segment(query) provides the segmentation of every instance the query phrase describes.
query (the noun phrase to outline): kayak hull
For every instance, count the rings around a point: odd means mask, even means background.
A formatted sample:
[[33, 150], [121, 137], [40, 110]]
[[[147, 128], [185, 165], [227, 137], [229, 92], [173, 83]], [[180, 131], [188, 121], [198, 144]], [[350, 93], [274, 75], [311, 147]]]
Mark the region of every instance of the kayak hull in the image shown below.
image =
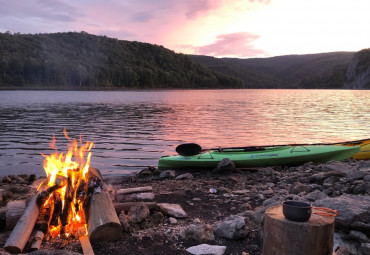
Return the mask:
[[363, 139], [365, 140], [352, 141], [335, 144], [335, 145], [354, 146], [359, 146], [361, 147], [359, 151], [350, 157], [357, 160], [361, 160], [370, 159], [370, 139]]
[[222, 159], [227, 158], [233, 162], [237, 168], [262, 167], [285, 165], [293, 165], [302, 164], [308, 162], [323, 163], [332, 160], [343, 160], [349, 158], [360, 150], [360, 146], [313, 145], [309, 146], [291, 146], [265, 147], [261, 150], [253, 151], [245, 151], [242, 149], [230, 149], [222, 151], [212, 150], [207, 151], [191, 156], [183, 156], [179, 155], [171, 156], [165, 156], [161, 158], [158, 163], [158, 168], [163, 170], [167, 169], [196, 168], [215, 168]]

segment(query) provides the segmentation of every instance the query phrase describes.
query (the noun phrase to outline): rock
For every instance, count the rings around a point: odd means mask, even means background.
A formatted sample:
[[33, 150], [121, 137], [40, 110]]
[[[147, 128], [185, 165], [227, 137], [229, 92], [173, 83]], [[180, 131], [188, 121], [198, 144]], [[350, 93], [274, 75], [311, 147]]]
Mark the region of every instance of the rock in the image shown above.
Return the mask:
[[258, 170], [258, 175], [262, 177], [269, 176], [271, 176], [277, 174], [277, 173], [273, 168], [269, 167], [265, 168], [263, 168]]
[[264, 201], [262, 205], [265, 206], [276, 204], [281, 202], [283, 200], [279, 197], [281, 196], [276, 195]]
[[331, 177], [326, 178], [323, 183], [323, 186], [327, 188], [328, 187], [330, 187], [334, 185], [337, 181], [337, 177], [333, 176], [329, 176]]
[[247, 229], [246, 227], [245, 218], [241, 216], [233, 215], [227, 218], [217, 226], [215, 230], [215, 234], [216, 236], [225, 238], [230, 239], [237, 239], [245, 237], [248, 233], [249, 232], [249, 228]]
[[342, 177], [346, 176], [346, 174], [342, 172], [338, 171], [331, 171], [327, 172], [321, 172], [317, 174], [313, 174], [313, 175], [309, 177], [309, 181], [312, 182], [320, 182], [332, 176], [337, 177]]
[[153, 171], [154, 173], [155, 169], [154, 167], [148, 167], [144, 169], [137, 173], [137, 176], [142, 177], [149, 177], [153, 176]]
[[357, 167], [353, 167], [348, 164], [345, 162], [336, 161], [332, 161], [322, 165], [322, 171], [327, 172], [329, 172], [334, 171], [339, 172], [345, 175], [346, 174], [353, 172], [357, 170]]
[[370, 182], [365, 182], [358, 184], [353, 190], [353, 194], [362, 194], [369, 193], [370, 195]]
[[14, 194], [27, 194], [30, 190], [30, 188], [28, 186], [24, 187], [20, 185], [10, 185], [7, 189], [7, 191], [9, 191], [13, 193]]
[[370, 243], [362, 243], [361, 246], [360, 251], [365, 255], [370, 255]]
[[178, 223], [177, 219], [176, 219], [172, 217], [171, 216], [168, 220], [168, 222], [172, 225], [173, 225]]
[[197, 255], [223, 255], [225, 252], [227, 247], [225, 246], [210, 245], [206, 244], [201, 244], [201, 245], [189, 247], [186, 251], [192, 254]]
[[150, 211], [148, 207], [143, 203], [138, 204], [140, 205], [136, 205], [130, 208], [128, 212], [128, 221], [131, 223], [140, 223], [144, 221], [149, 217], [150, 213]]
[[359, 170], [359, 171], [352, 172], [346, 175], [347, 180], [353, 181], [354, 180], [363, 179], [363, 177], [364, 177], [369, 173], [367, 173], [363, 171]]
[[214, 170], [217, 172], [230, 171], [234, 171], [236, 170], [235, 165], [229, 158], [225, 158], [221, 160], [218, 164], [216, 169]]
[[195, 218], [193, 221], [193, 223], [197, 224], [201, 222], [199, 218]]
[[160, 179], [172, 179], [176, 177], [176, 172], [173, 170], [168, 170], [161, 172], [159, 176]]
[[332, 255], [350, 255], [359, 254], [358, 248], [359, 248], [358, 242], [355, 242], [348, 239], [348, 236], [342, 233], [339, 233], [335, 232], [334, 235], [334, 247], [333, 247], [336, 252]]
[[191, 225], [181, 232], [180, 235], [183, 239], [188, 240], [193, 240], [199, 243], [203, 242], [204, 241], [212, 241], [215, 239], [214, 234], [214, 230], [212, 226], [210, 225], [207, 224], [203, 225]]
[[232, 191], [233, 194], [240, 195], [244, 195], [250, 192], [250, 190], [246, 189], [242, 189], [244, 190], [238, 190]]
[[153, 225], [162, 225], [164, 221], [164, 217], [162, 213], [157, 211], [156, 211], [151, 215], [150, 220], [151, 221]]
[[348, 236], [348, 237], [358, 241], [362, 243], [370, 243], [370, 239], [363, 233], [359, 231], [357, 231], [351, 230]]
[[319, 200], [325, 198], [326, 198], [329, 196], [323, 192], [322, 192], [319, 190], [315, 190], [306, 195], [306, 199], [310, 201], [314, 201]]
[[367, 175], [362, 179], [366, 182], [370, 182], [370, 175]]
[[336, 228], [340, 228], [356, 230], [360, 230], [370, 231], [370, 225], [369, 221], [370, 217], [370, 197], [366, 196], [354, 195], [345, 194], [338, 197], [322, 199], [315, 202], [314, 205], [320, 207], [327, 207], [338, 211], [339, 213], [335, 220], [335, 224]]
[[187, 173], [180, 175], [175, 178], [177, 180], [181, 180], [192, 179], [195, 177], [190, 173]]
[[188, 216], [187, 214], [179, 204], [160, 203], [159, 203], [157, 205], [163, 214], [164, 214], [177, 218], [185, 218]]
[[266, 195], [270, 195], [274, 193], [275, 192], [271, 189], [267, 189], [261, 192], [263, 193], [261, 194]]
[[132, 228], [128, 222], [128, 218], [124, 211], [123, 209], [119, 215], [119, 219], [123, 229], [123, 232], [131, 233], [132, 232]]
[[343, 246], [338, 247], [335, 251], [336, 252], [332, 254], [334, 255], [351, 255], [350, 252], [347, 247]]

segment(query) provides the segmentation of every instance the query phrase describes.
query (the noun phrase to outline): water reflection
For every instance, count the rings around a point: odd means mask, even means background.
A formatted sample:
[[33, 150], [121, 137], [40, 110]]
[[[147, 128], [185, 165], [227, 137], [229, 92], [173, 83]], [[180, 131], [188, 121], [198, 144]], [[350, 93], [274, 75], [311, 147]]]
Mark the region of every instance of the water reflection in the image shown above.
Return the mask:
[[47, 146], [55, 134], [58, 147], [61, 151], [66, 150], [67, 141], [62, 130], [66, 128], [70, 136], [77, 139], [81, 133], [85, 141], [89, 140], [97, 144], [93, 150], [92, 163], [106, 175], [128, 174], [149, 165], [156, 165], [159, 157], [166, 154], [172, 154], [176, 145], [183, 142], [196, 142], [205, 147], [258, 145], [311, 142], [331, 142], [369, 138], [369, 91], [281, 90], [204, 90], [200, 91], [159, 91], [97, 92], [53, 92], [37, 91], [33, 92], [13, 91], [0, 91], [0, 175], [10, 174], [29, 173], [43, 174], [42, 165], [43, 158], [40, 153], [48, 154], [52, 152]]

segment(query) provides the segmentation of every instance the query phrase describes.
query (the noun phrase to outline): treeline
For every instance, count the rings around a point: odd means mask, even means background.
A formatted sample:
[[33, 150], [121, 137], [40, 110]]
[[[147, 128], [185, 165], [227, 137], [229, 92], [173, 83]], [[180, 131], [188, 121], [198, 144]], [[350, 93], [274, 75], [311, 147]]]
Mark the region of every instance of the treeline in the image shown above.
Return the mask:
[[243, 80], [210, 69], [203, 65], [192, 61], [187, 55], [175, 53], [163, 47], [147, 43], [123, 41], [103, 36], [97, 36], [84, 33], [70, 32], [66, 33], [40, 34], [22, 34], [0, 33], [0, 88], [16, 87], [21, 88], [65, 88], [88, 89], [143, 88], [244, 88]]
[[[240, 78], [244, 81], [246, 87], [257, 88], [292, 88], [317, 89], [321, 88], [325, 89], [344, 88], [347, 79], [346, 75], [347, 69], [355, 54], [354, 52], [333, 52], [329, 53], [279, 56], [268, 58], [252, 58], [248, 59], [228, 58], [216, 58], [205, 56], [190, 56], [194, 61], [201, 63], [207, 66], [212, 70], [216, 70], [225, 74]], [[370, 61], [364, 58], [365, 65], [370, 65]]]

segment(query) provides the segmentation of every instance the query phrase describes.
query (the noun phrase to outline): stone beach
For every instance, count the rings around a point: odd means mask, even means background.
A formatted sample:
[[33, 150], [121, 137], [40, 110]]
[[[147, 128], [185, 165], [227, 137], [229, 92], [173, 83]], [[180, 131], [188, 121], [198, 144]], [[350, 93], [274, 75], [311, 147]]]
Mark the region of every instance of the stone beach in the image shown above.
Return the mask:
[[[268, 207], [278, 204], [285, 200], [295, 200], [308, 202], [315, 206], [326, 207], [337, 210], [339, 214], [335, 220], [335, 231], [334, 250], [335, 254], [349, 254], [370, 255], [370, 160], [347, 160], [342, 162], [333, 161], [325, 164], [307, 163], [303, 165], [291, 167], [273, 167], [254, 169], [237, 169], [229, 168], [210, 171], [175, 171], [171, 170], [160, 172], [153, 167], [149, 167], [132, 176], [109, 177], [104, 179], [113, 201], [117, 204], [125, 205], [125, 209], [116, 209], [123, 227], [123, 237], [117, 241], [97, 243], [92, 243], [95, 254], [223, 254], [245, 255], [262, 254], [264, 213]], [[41, 179], [31, 175], [2, 176], [0, 187], [0, 244], [2, 248], [11, 232], [10, 222], [6, 222], [7, 205], [15, 201], [26, 200], [34, 196], [37, 186]], [[39, 250], [28, 254], [70, 254], [83, 253], [78, 240], [46, 239]], [[0, 254], [7, 254], [4, 250], [0, 250]], [[29, 252], [27, 244], [24, 253]]]

